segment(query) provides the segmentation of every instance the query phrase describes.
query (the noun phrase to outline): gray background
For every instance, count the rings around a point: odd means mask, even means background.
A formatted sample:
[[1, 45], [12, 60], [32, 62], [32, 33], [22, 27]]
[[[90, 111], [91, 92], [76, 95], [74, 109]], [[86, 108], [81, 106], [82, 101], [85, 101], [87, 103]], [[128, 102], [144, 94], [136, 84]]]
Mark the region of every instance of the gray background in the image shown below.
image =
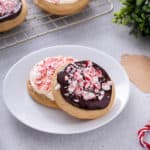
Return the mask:
[[[68, 150], [72, 149], [91, 150], [107, 150], [111, 149], [120, 150], [125, 150], [129, 149], [140, 150], [142, 149], [139, 144], [137, 138], [137, 130], [150, 120], [150, 95], [144, 93], [140, 91], [131, 83], [131, 92], [129, 101], [126, 108], [124, 110], [119, 116], [110, 123], [96, 130], [87, 133], [75, 135], [57, 135], [47, 134], [40, 132], [34, 130], [24, 125], [15, 119], [8, 111], [6, 107], [3, 102], [2, 93], [2, 83], [5, 76], [9, 68], [22, 57], [27, 54], [38, 49], [54, 45], [65, 44], [75, 44], [84, 45], [97, 48], [102, 51], [104, 51], [112, 56], [119, 61], [120, 57], [123, 53], [140, 54], [144, 54], [150, 56], [150, 38], [140, 38], [136, 39], [135, 37], [128, 34], [129, 30], [128, 28], [112, 24], [111, 20], [113, 15], [112, 13], [107, 15], [88, 22], [84, 23], [74, 26], [68, 28], [57, 32], [51, 33], [47, 35], [14, 47], [13, 47], [0, 51], [0, 150], [25, 150], [30, 149], [35, 150]], [[120, 6], [118, 1], [114, 1], [115, 11], [119, 9]]]

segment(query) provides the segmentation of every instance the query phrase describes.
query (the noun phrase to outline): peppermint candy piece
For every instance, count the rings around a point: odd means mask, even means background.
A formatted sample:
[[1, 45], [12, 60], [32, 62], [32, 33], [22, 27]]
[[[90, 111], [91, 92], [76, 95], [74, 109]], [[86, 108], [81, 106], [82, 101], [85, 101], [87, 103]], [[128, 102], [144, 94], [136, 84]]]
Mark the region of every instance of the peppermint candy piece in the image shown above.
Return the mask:
[[147, 150], [150, 150], [150, 143], [148, 143], [145, 139], [145, 133], [146, 135], [149, 131], [150, 133], [150, 124], [148, 124], [146, 125], [138, 131], [138, 136], [140, 145]]

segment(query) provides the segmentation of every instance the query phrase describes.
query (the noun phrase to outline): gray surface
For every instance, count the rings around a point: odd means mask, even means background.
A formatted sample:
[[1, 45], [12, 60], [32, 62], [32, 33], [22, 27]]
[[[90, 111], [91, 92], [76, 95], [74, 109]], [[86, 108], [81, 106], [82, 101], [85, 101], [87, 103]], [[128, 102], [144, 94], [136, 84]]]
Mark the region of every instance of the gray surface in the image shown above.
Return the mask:
[[[63, 44], [75, 44], [84, 45], [88, 46], [95, 47], [106, 52], [112, 56], [119, 61], [122, 53], [132, 53], [150, 55], [150, 38], [145, 39], [141, 38], [137, 39], [135, 37], [128, 35], [128, 29], [124, 27], [112, 24], [111, 22], [112, 14], [98, 18], [89, 22], [74, 26], [64, 30], [57, 32], [52, 33], [45, 36], [25, 43], [21, 45], [0, 51], [0, 150], [25, 150], [30, 149], [35, 150], [58, 150], [62, 149], [67, 150], [73, 149], [86, 150], [107, 150], [111, 149], [120, 150], [126, 150], [131, 149], [138, 150], [142, 150], [138, 143], [137, 136], [137, 130], [150, 120], [150, 95], [145, 94], [140, 91], [131, 83], [131, 93], [129, 102], [127, 106], [123, 112], [117, 118], [107, 125], [96, 130], [84, 134], [63, 136], [64, 135], [55, 135], [47, 134], [40, 132], [34, 130], [24, 125], [15, 119], [8, 111], [3, 102], [2, 93], [2, 83], [5, 75], [10, 67], [23, 56], [33, 51], [46, 47], [54, 45]], [[114, 1], [115, 3], [115, 10], [119, 8], [118, 2]]]

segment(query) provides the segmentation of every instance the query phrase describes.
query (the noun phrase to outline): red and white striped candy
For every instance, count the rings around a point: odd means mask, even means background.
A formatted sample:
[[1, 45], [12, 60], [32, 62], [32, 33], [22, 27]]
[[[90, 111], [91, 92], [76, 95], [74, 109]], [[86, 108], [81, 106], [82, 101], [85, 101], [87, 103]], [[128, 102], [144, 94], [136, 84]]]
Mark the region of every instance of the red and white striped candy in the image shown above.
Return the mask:
[[147, 149], [145, 150], [150, 150], [150, 143], [148, 143], [145, 139], [145, 133], [146, 135], [149, 131], [150, 133], [150, 124], [148, 124], [146, 125], [138, 131], [138, 134], [139, 142], [143, 148]]

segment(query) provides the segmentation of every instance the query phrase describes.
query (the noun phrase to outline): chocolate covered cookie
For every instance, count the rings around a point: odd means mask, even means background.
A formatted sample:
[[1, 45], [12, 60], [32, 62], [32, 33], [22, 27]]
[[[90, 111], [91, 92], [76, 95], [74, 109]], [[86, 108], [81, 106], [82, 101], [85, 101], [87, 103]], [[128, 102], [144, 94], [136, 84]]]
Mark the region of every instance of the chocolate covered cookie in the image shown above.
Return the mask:
[[66, 112], [71, 115], [77, 118], [84, 119], [92, 119], [103, 116], [104, 115], [110, 110], [114, 102], [115, 93], [114, 84], [107, 72], [101, 67], [97, 64], [88, 60], [83, 60], [85, 61], [80, 61], [69, 64], [64, 68], [60, 70], [55, 81], [55, 87], [59, 87], [60, 88], [55, 88], [54, 93], [54, 97], [55, 95], [57, 105]]
[[17, 26], [19, 25], [24, 21], [27, 14], [27, 5], [25, 0], [0, 0], [0, 32], [4, 32], [16, 27]]

